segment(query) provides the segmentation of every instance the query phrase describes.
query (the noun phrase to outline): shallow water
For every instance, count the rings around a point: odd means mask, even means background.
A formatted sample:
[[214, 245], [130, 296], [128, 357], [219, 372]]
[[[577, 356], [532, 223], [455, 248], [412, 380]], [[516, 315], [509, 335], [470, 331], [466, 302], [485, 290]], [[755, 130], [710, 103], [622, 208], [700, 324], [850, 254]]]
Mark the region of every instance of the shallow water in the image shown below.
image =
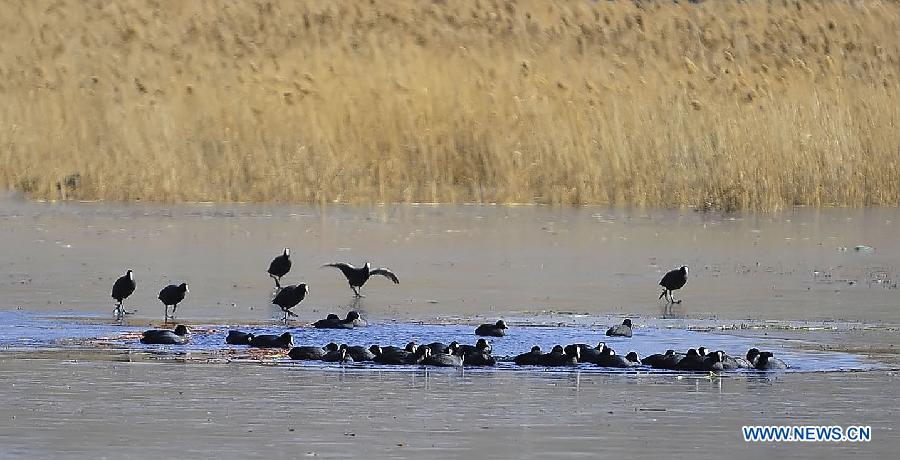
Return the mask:
[[[469, 325], [443, 325], [416, 323], [378, 323], [350, 330], [318, 329], [308, 327], [219, 325], [194, 326], [190, 344], [184, 345], [147, 345], [139, 343], [140, 333], [144, 328], [71, 319], [60, 320], [31, 313], [13, 312], [0, 312], [0, 349], [89, 349], [101, 347], [166, 354], [203, 353], [211, 355], [226, 351], [238, 357], [250, 347], [225, 344], [225, 337], [230, 328], [259, 334], [277, 334], [291, 332], [295, 345], [323, 345], [329, 342], [368, 346], [372, 344], [403, 346], [409, 341], [425, 344], [435, 341], [446, 343], [455, 342], [473, 344], [477, 338]], [[703, 346], [713, 350], [723, 350], [734, 356], [742, 356], [752, 347], [775, 352], [776, 356], [790, 364], [790, 372], [865, 370], [885, 368], [886, 364], [849, 353], [810, 350], [794, 347], [790, 341], [758, 337], [745, 337], [713, 332], [658, 327], [638, 328], [634, 338], [605, 337], [605, 328], [577, 327], [521, 327], [512, 322], [508, 336], [489, 338], [495, 357], [502, 360], [527, 351], [534, 345], [539, 345], [547, 353], [555, 344], [588, 343], [592, 345], [602, 341], [622, 355], [633, 350], [643, 357], [671, 348], [682, 351]], [[623, 372], [582, 363], [577, 369], [586, 372]], [[501, 362], [498, 369], [536, 370]], [[354, 363], [353, 368], [378, 368], [382, 366]], [[307, 362], [302, 364], [322, 367], [325, 363]], [[282, 358], [281, 364], [301, 364]], [[663, 372], [655, 370], [641, 368], [641, 372]]]
[[[889, 458], [899, 449], [896, 366], [900, 342], [898, 209], [805, 210], [773, 215], [726, 216], [673, 211], [627, 211], [596, 208], [453, 206], [316, 207], [237, 205], [191, 205], [43, 204], [0, 198], [0, 293], [0, 457], [157, 458], [163, 455], [286, 458], [303, 456], [405, 458], [548, 458], [595, 457], [599, 454], [686, 458], [785, 456], [807, 458]], [[510, 356], [540, 345], [605, 341], [622, 353], [636, 349], [641, 355], [702, 345], [741, 356], [751, 346], [770, 349], [793, 367], [786, 373], [737, 372], [716, 377], [636, 371], [608, 372], [589, 366], [563, 370], [521, 369], [506, 362], [488, 371], [296, 363], [277, 357], [247, 359], [244, 348], [224, 345], [228, 328], [281, 333], [280, 312], [268, 305], [273, 285], [264, 270], [285, 245], [293, 249], [294, 268], [285, 282], [309, 282], [311, 294], [296, 310], [301, 320], [290, 327], [296, 344], [403, 344], [409, 340], [474, 342], [473, 325], [503, 317], [512, 327], [509, 337], [491, 339], [497, 356]], [[739, 437], [742, 424], [872, 424], [874, 441], [866, 444], [747, 445]], [[185, 280], [192, 288], [177, 315], [195, 331], [187, 347], [141, 345], [134, 334], [160, 324], [162, 309], [155, 296], [164, 284]], [[339, 272], [318, 267], [328, 261], [368, 261], [394, 269], [402, 284], [374, 278], [363, 290], [367, 297], [355, 303]], [[120, 325], [111, 319], [110, 286], [128, 267], [135, 270], [139, 288], [125, 306], [139, 310]], [[691, 267], [688, 285], [676, 294], [685, 302], [669, 307], [658, 301], [657, 282], [664, 271], [683, 263]], [[333, 312], [343, 315], [349, 308], [359, 309], [372, 325], [351, 331], [317, 331], [303, 325]], [[639, 325], [633, 339], [605, 338], [603, 331], [628, 315]]]

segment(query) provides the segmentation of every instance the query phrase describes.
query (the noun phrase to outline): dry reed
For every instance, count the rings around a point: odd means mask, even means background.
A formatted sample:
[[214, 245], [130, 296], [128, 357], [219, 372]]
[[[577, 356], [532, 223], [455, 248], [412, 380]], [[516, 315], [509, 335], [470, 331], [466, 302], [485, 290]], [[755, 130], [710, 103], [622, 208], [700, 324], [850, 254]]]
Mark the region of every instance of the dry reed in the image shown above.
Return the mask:
[[900, 205], [900, 94], [900, 3], [893, 1], [614, 2], [519, 0], [247, 1], [62, 0], [6, 3], [0, 16], [0, 186], [16, 188], [35, 198], [182, 201], [383, 202], [476, 202], [622, 205], [774, 210], [794, 205]]

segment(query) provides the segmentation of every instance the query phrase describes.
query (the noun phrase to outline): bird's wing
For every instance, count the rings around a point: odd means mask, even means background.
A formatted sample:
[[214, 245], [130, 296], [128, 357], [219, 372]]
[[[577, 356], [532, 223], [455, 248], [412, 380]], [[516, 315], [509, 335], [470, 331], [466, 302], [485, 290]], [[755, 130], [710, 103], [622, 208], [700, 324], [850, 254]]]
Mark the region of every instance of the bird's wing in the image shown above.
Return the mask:
[[286, 286], [281, 289], [272, 300], [272, 304], [279, 305], [279, 306], [287, 301], [289, 296], [292, 292], [295, 286]]
[[334, 267], [340, 269], [346, 277], [349, 277], [350, 275], [355, 269], [353, 265], [346, 263], [329, 263], [322, 266], [323, 267]]
[[396, 284], [399, 284], [399, 281], [396, 275], [388, 269], [384, 268], [377, 268], [370, 271], [370, 275], [380, 275], [388, 278]]
[[117, 291], [125, 290], [125, 280], [128, 278], [123, 277], [119, 277], [116, 281], [113, 286], [112, 291], [111, 290], [112, 295], [115, 295]]
[[661, 278], [659, 285], [664, 286], [671, 284], [675, 281], [675, 277], [677, 273], [677, 270], [673, 270], [668, 272]]

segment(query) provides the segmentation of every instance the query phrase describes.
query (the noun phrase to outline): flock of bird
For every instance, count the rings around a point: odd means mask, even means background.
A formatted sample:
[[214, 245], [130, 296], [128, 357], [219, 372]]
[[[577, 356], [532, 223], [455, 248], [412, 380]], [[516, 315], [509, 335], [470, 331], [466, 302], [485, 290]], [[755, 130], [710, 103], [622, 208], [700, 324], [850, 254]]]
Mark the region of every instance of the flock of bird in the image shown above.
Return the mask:
[[[304, 282], [295, 285], [281, 286], [281, 279], [290, 272], [292, 265], [289, 248], [285, 248], [282, 254], [272, 260], [267, 271], [274, 281], [277, 293], [272, 300], [272, 304], [277, 305], [284, 313], [283, 321], [287, 322], [289, 316], [298, 316], [290, 310], [295, 307], [309, 294], [309, 288]], [[329, 263], [322, 266], [338, 268], [344, 275], [356, 298], [364, 297], [359, 291], [371, 276], [377, 275], [386, 277], [394, 283], [399, 285], [399, 278], [388, 268], [371, 268], [370, 262], [366, 262], [362, 267], [355, 267], [348, 263]], [[112, 288], [111, 297], [117, 301], [114, 311], [116, 318], [120, 319], [130, 313], [124, 309], [124, 301], [136, 290], [136, 283], [132, 269], [128, 269], [125, 274], [116, 280]], [[189, 290], [187, 282], [176, 285], [167, 285], [160, 291], [158, 298], [164, 305], [164, 321], [173, 318], [178, 306], [185, 298]], [[673, 291], [680, 289], [687, 283], [687, 266], [682, 266], [677, 269], [667, 272], [658, 284], [663, 288], [659, 298], [665, 297], [668, 303], [682, 303], [674, 298]], [[171, 317], [168, 312], [169, 305], [173, 307]]]
[[[281, 278], [288, 274], [292, 266], [289, 248], [285, 248], [282, 254], [273, 259], [267, 271], [270, 277], [274, 279], [277, 292], [272, 300], [272, 304], [277, 305], [284, 313], [283, 321], [287, 322], [289, 316], [298, 316], [290, 310], [295, 307], [309, 294], [309, 288], [304, 282], [295, 285], [281, 286]], [[372, 275], [384, 276], [399, 285], [399, 280], [393, 272], [386, 268], [371, 268], [370, 262], [366, 262], [362, 267], [355, 267], [348, 263], [331, 263], [321, 266], [338, 268], [344, 275], [356, 298], [364, 297], [359, 291]], [[130, 296], [136, 289], [136, 283], [132, 269], [128, 269], [125, 274], [116, 280], [112, 288], [111, 297], [117, 301], [114, 313], [117, 319], [121, 319], [127, 314], [132, 313], [124, 309], [124, 300]], [[189, 290], [187, 282], [179, 285], [167, 285], [160, 292], [158, 298], [164, 305], [164, 318], [166, 322], [173, 317], [178, 306], [184, 299]], [[168, 311], [169, 306], [173, 306], [171, 317]]]
[[[585, 363], [608, 368], [638, 368], [643, 366], [658, 369], [693, 372], [716, 372], [742, 369], [771, 370], [784, 369], [788, 366], [769, 352], [761, 352], [756, 348], [751, 348], [744, 357], [733, 357], [721, 350], [711, 351], [702, 346], [680, 354], [671, 349], [642, 359], [633, 350], [623, 356], [618, 354], [603, 341], [593, 347], [586, 344], [555, 345], [550, 352], [544, 353], [539, 346], [532, 347], [530, 351], [513, 357], [493, 357], [491, 344], [485, 338], [479, 338], [474, 345], [462, 344], [455, 341], [448, 344], [437, 342], [421, 345], [411, 342], [402, 347], [373, 345], [365, 346], [330, 343], [322, 347], [311, 345], [295, 346], [290, 331], [279, 334], [257, 334], [231, 329], [224, 340], [228, 345], [242, 345], [259, 348], [277, 348], [289, 350], [286, 355], [292, 360], [334, 362], [340, 363], [365, 362], [387, 365], [419, 365], [445, 367], [493, 366], [499, 361], [509, 361], [521, 366], [540, 366], [549, 367], [572, 366]], [[186, 326], [178, 325], [173, 331], [156, 329], [143, 332], [141, 342], [147, 344], [166, 344], [183, 345], [190, 342], [190, 332]], [[313, 324], [318, 328], [354, 328], [361, 321], [357, 312], [351, 311], [343, 321], [334, 314]], [[481, 336], [504, 337], [509, 327], [501, 320], [494, 324], [482, 324], [475, 329], [475, 334]], [[633, 337], [631, 319], [625, 319], [622, 324], [608, 328], [606, 336]]]
[[[752, 347], [744, 357], [733, 357], [722, 351], [709, 351], [704, 346], [681, 353], [670, 350], [641, 359], [633, 350], [622, 357], [602, 341], [596, 347], [585, 344], [556, 345], [546, 354], [536, 345], [529, 351], [513, 357], [493, 357], [491, 343], [482, 337], [474, 345], [437, 342], [421, 345], [411, 342], [404, 347], [372, 345], [368, 347], [331, 343], [324, 346], [294, 346], [292, 334], [257, 334], [231, 329], [225, 340], [227, 344], [263, 348], [288, 349], [287, 356], [294, 360], [317, 360], [327, 362], [371, 362], [388, 365], [425, 365], [446, 367], [489, 366], [505, 360], [521, 366], [572, 366], [584, 363], [613, 368], [635, 368], [643, 366], [660, 369], [707, 372], [740, 369], [770, 370], [787, 368], [786, 364], [771, 354]], [[268, 274], [273, 278], [277, 292], [272, 301], [284, 312], [283, 322], [296, 315], [291, 310], [307, 296], [309, 289], [305, 283], [283, 286], [280, 281], [291, 270], [290, 249], [286, 249], [270, 263]], [[368, 262], [358, 268], [346, 263], [330, 263], [322, 266], [340, 269], [356, 297], [362, 297], [360, 290], [372, 275], [381, 275], [399, 285], [398, 277], [387, 268], [372, 268]], [[190, 342], [190, 331], [185, 325], [177, 325], [174, 330], [158, 329], [144, 331], [141, 343], [182, 345]], [[668, 303], [681, 303], [672, 295], [687, 283], [687, 266], [682, 266], [665, 274], [659, 284], [663, 288], [659, 298], [665, 297]], [[112, 296], [117, 302], [115, 312], [118, 318], [127, 313], [123, 306], [124, 300], [134, 292], [136, 284], [131, 269], [113, 285]], [[348, 329], [367, 325], [356, 311], [350, 311], [343, 320], [334, 313], [312, 324], [315, 328]], [[159, 299], [164, 305], [166, 322], [170, 318], [168, 307], [173, 306], [171, 318], [189, 290], [187, 284], [165, 286], [160, 292]], [[484, 337], [504, 337], [509, 329], [503, 319], [491, 324], [482, 324], [475, 329], [475, 334]], [[626, 318], [621, 324], [609, 328], [605, 335], [613, 337], [633, 337], [633, 323]]]

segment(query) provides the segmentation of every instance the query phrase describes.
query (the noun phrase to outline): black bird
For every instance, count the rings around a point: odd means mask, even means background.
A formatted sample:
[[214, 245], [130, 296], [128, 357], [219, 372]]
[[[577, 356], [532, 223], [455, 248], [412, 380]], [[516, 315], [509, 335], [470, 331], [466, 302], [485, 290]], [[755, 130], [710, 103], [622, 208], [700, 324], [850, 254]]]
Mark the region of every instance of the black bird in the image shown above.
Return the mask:
[[185, 325], [179, 325], [175, 327], [174, 331], [168, 330], [149, 330], [144, 332], [140, 341], [145, 344], [169, 344], [182, 345], [189, 342], [189, 331]]
[[615, 351], [608, 347], [605, 347], [602, 351], [599, 357], [596, 361], [595, 364], [602, 367], [623, 368], [634, 367], [642, 365], [637, 357], [636, 353], [633, 355], [630, 353], [624, 357], [615, 353]]
[[643, 365], [638, 355], [635, 351], [630, 351], [632, 352], [627, 353], [625, 357], [625, 359], [631, 363], [633, 364], [631, 365], [635, 367]]
[[336, 314], [329, 314], [326, 319], [317, 321], [312, 325], [316, 328], [329, 329], [353, 329], [360, 319], [359, 313], [355, 311], [349, 311], [345, 320], [340, 319]]
[[774, 357], [772, 352], [765, 351], [759, 353], [755, 360], [754, 367], [759, 370], [772, 370], [787, 369], [788, 365], [779, 359]]
[[[721, 361], [724, 370], [732, 370], [744, 368], [751, 368], [754, 366], [742, 357], [733, 357], [721, 350], [719, 350], [713, 353], [720, 353]], [[703, 357], [711, 355], [705, 347], [698, 347], [698, 354]]]
[[614, 326], [609, 328], [606, 332], [606, 336], [632, 337], [632, 324], [631, 320], [626, 318], [621, 325]]
[[572, 355], [576, 353], [575, 348], [578, 348], [578, 362], [597, 364], [603, 355], [603, 351], [607, 348], [605, 342], [599, 342], [596, 347], [591, 347], [586, 344], [577, 344], [567, 345], [564, 349], [565, 353]]
[[642, 360], [642, 364], [650, 366], [654, 368], [663, 369], [672, 369], [680, 358], [677, 358], [674, 350], [670, 349], [660, 355], [660, 353], [649, 355]]
[[458, 352], [457, 355], [462, 356], [465, 366], [492, 366], [496, 365], [496, 359], [487, 351], [475, 351], [461, 355]]
[[275, 280], [276, 288], [281, 289], [280, 279], [288, 273], [291, 269], [290, 250], [289, 248], [284, 248], [283, 254], [274, 258], [270, 264], [268, 271], [269, 275]]
[[117, 279], [112, 288], [111, 297], [118, 302], [114, 311], [117, 318], [120, 318], [124, 315], [130, 313], [125, 310], [122, 302], [134, 292], [136, 285], [132, 270], [128, 269], [125, 275], [122, 276]]
[[524, 365], [540, 365], [541, 355], [542, 357], [542, 352], [539, 346], [533, 346], [529, 352], [518, 355], [513, 359], [514, 363], [521, 366]]
[[346, 344], [342, 344], [341, 347], [346, 349], [348, 354], [355, 362], [359, 362], [372, 361], [375, 356], [370, 350], [362, 346], [347, 346]]
[[475, 329], [475, 334], [479, 336], [486, 336], [501, 337], [505, 336], [505, 332], [508, 328], [503, 320], [499, 320], [494, 324], [483, 324], [479, 326]]
[[344, 327], [339, 316], [333, 313], [329, 313], [326, 318], [317, 321], [312, 325], [316, 328], [352, 328], [350, 327]]
[[371, 269], [370, 263], [367, 261], [363, 267], [357, 268], [350, 264], [344, 263], [331, 263], [323, 265], [323, 267], [334, 267], [340, 269], [346, 278], [356, 297], [363, 297], [359, 291], [372, 275], [380, 275], [388, 278], [396, 284], [399, 284], [399, 281], [395, 274], [386, 268], [379, 268]]
[[722, 356], [718, 352], [712, 353], [704, 357], [700, 356], [696, 349], [690, 349], [685, 357], [680, 360], [675, 366], [674, 369], [678, 370], [695, 371], [721, 371], [724, 369], [721, 361]]
[[330, 343], [323, 347], [311, 346], [299, 346], [291, 348], [288, 354], [289, 357], [294, 360], [320, 360], [324, 357], [326, 353], [339, 350], [338, 345], [334, 343]]
[[462, 345], [455, 342], [450, 343], [450, 347], [457, 349], [456, 353], [462, 355], [466, 355], [472, 353], [485, 353], [489, 354], [492, 352], [492, 348], [490, 344], [484, 339], [477, 339], [475, 346], [466, 344]]
[[445, 367], [462, 367], [464, 362], [465, 357], [449, 353], [442, 352], [440, 353], [433, 353], [431, 347], [424, 346], [419, 349], [420, 354], [422, 355], [421, 364], [428, 366]]
[[561, 345], [555, 345], [549, 353], [541, 355], [538, 361], [540, 365], [553, 367], [562, 366], [573, 366], [577, 365], [580, 351], [578, 347], [572, 348], [568, 354]]
[[423, 358], [423, 355], [418, 354], [413, 351], [409, 351], [401, 349], [397, 350], [393, 349], [389, 351], [383, 349], [377, 345], [373, 345], [370, 349], [374, 355], [373, 361], [380, 364], [401, 365], [419, 364]]
[[443, 353], [455, 353], [456, 346], [452, 349], [445, 344], [441, 342], [433, 342], [426, 345], [421, 346], [420, 348], [425, 347], [432, 349], [432, 355], [437, 355]]
[[163, 288], [159, 293], [158, 298], [165, 306], [165, 320], [169, 319], [168, 308], [171, 304], [173, 306], [172, 317], [173, 319], [177, 308], [178, 304], [184, 300], [185, 296], [189, 291], [187, 283], [182, 283], [179, 285], [169, 285]]
[[283, 321], [287, 322], [288, 316], [297, 317], [291, 310], [305, 298], [309, 291], [307, 285], [303, 283], [296, 285], [292, 285], [286, 286], [280, 290], [272, 301], [272, 304], [279, 306], [284, 313]]
[[661, 300], [664, 296], [668, 302], [681, 304], [681, 300], [674, 300], [673, 291], [680, 289], [686, 284], [688, 271], [686, 266], [681, 266], [680, 268], [667, 272], [658, 284], [663, 287], [662, 292], [659, 297]]
[[750, 348], [747, 353], [746, 355], [746, 359], [754, 368], [760, 352], [761, 351], [756, 348]]
[[279, 336], [277, 335], [256, 335], [252, 337], [249, 344], [250, 346], [260, 348], [292, 348], [293, 344], [292, 336], [290, 332], [285, 332]]
[[251, 333], [235, 330], [230, 330], [226, 338], [226, 343], [234, 345], [249, 345], [249, 344], [253, 337], [253, 334]]
[[349, 354], [346, 348], [340, 348], [337, 350], [328, 352], [323, 356], [321, 360], [325, 362], [329, 362], [352, 363], [354, 360]]

